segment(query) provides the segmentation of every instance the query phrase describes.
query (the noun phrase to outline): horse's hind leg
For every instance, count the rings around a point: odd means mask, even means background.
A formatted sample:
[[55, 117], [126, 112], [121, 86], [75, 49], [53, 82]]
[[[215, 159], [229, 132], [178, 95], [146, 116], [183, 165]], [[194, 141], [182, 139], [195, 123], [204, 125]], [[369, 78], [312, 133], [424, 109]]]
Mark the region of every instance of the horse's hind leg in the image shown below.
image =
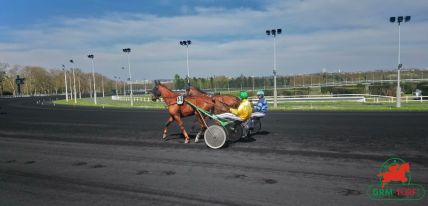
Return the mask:
[[195, 139], [195, 143], [199, 142], [199, 139], [201, 135], [205, 130], [206, 128], [204, 122], [205, 121], [201, 118], [204, 118], [199, 115], [201, 114], [196, 113], [198, 114], [195, 114], [199, 123], [200, 127], [200, 131], [197, 134]]
[[174, 118], [177, 123], [179, 126], [181, 131], [185, 138], [185, 142], [183, 143], [189, 143], [190, 141], [190, 139], [185, 129], [183, 122], [180, 117], [179, 115], [174, 115]]
[[163, 131], [163, 135], [162, 139], [165, 139], [167, 137], [168, 127], [174, 120], [175, 119], [171, 116], [170, 116], [165, 125], [165, 127]]

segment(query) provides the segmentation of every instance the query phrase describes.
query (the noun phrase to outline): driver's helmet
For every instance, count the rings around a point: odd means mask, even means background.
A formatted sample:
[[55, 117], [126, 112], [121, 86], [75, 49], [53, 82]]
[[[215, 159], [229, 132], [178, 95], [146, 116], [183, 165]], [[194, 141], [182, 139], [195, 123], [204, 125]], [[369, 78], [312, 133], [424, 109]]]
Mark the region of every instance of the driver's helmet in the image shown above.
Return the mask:
[[248, 93], [245, 91], [241, 91], [239, 96], [240, 96], [241, 99], [247, 99], [248, 97]]
[[259, 90], [258, 92], [257, 90], [257, 96], [265, 97], [264, 96], [264, 91], [263, 90]]

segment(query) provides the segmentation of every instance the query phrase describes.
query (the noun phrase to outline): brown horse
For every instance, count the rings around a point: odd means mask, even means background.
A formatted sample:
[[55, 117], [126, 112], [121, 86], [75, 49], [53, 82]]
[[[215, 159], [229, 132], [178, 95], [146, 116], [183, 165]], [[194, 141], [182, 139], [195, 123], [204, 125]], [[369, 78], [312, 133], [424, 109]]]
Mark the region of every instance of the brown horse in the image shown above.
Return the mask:
[[164, 101], [168, 108], [168, 111], [170, 116], [166, 123], [165, 127], [163, 131], [163, 135], [162, 139], [166, 139], [167, 135], [168, 126], [175, 120], [179, 126], [181, 131], [185, 138], [185, 143], [189, 143], [190, 139], [184, 127], [183, 121], [180, 118], [196, 115], [198, 121], [200, 125], [201, 129], [198, 133], [195, 139], [195, 143], [199, 141], [199, 137], [206, 128], [203, 120], [201, 114], [196, 111], [193, 107], [186, 103], [186, 100], [197, 106], [207, 111], [211, 112], [214, 108], [214, 103], [212, 99], [206, 96], [188, 96], [183, 98], [183, 104], [179, 105], [177, 102], [177, 98], [181, 95], [174, 92], [158, 81], [155, 81], [155, 86], [152, 91], [152, 100], [155, 101], [161, 97], [162, 97]]
[[240, 103], [240, 99], [239, 98], [232, 95], [210, 95], [196, 87], [192, 86], [189, 86], [186, 90], [187, 94], [191, 96], [206, 96], [212, 98], [215, 104], [214, 109], [214, 113], [216, 114], [228, 112], [230, 108], [236, 108], [238, 107]]

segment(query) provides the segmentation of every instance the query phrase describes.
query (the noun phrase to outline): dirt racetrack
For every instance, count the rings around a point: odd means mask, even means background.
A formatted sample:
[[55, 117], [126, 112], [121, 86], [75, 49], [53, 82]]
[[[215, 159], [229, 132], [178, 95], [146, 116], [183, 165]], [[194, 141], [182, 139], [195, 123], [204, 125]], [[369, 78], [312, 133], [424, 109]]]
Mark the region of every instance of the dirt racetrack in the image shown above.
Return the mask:
[[[391, 157], [398, 157], [410, 162], [413, 182], [428, 188], [428, 113], [406, 112], [271, 112], [262, 122], [262, 132], [220, 150], [209, 149], [202, 143], [182, 144], [183, 140], [176, 125], [172, 124], [167, 142], [160, 140], [164, 123], [167, 119], [167, 111], [134, 109], [114, 109], [61, 107], [49, 104], [49, 98], [32, 98], [0, 99], [0, 205], [214, 205], [398, 205], [404, 202], [383, 202], [369, 200], [367, 193], [368, 186], [379, 182], [377, 175], [383, 162]], [[193, 118], [186, 120], [186, 127], [194, 137], [196, 130], [192, 128], [193, 122]], [[428, 197], [422, 200], [406, 203], [413, 205], [428, 205]]]

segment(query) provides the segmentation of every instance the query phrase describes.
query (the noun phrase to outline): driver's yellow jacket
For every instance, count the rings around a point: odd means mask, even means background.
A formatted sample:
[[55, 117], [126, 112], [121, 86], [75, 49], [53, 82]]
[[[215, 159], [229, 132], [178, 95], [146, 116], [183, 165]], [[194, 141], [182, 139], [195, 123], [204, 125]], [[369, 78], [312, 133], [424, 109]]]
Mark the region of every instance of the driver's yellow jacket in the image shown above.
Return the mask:
[[240, 117], [242, 121], [244, 121], [250, 118], [252, 113], [252, 107], [250, 102], [246, 99], [242, 100], [237, 110], [232, 108], [231, 107], [230, 112]]

